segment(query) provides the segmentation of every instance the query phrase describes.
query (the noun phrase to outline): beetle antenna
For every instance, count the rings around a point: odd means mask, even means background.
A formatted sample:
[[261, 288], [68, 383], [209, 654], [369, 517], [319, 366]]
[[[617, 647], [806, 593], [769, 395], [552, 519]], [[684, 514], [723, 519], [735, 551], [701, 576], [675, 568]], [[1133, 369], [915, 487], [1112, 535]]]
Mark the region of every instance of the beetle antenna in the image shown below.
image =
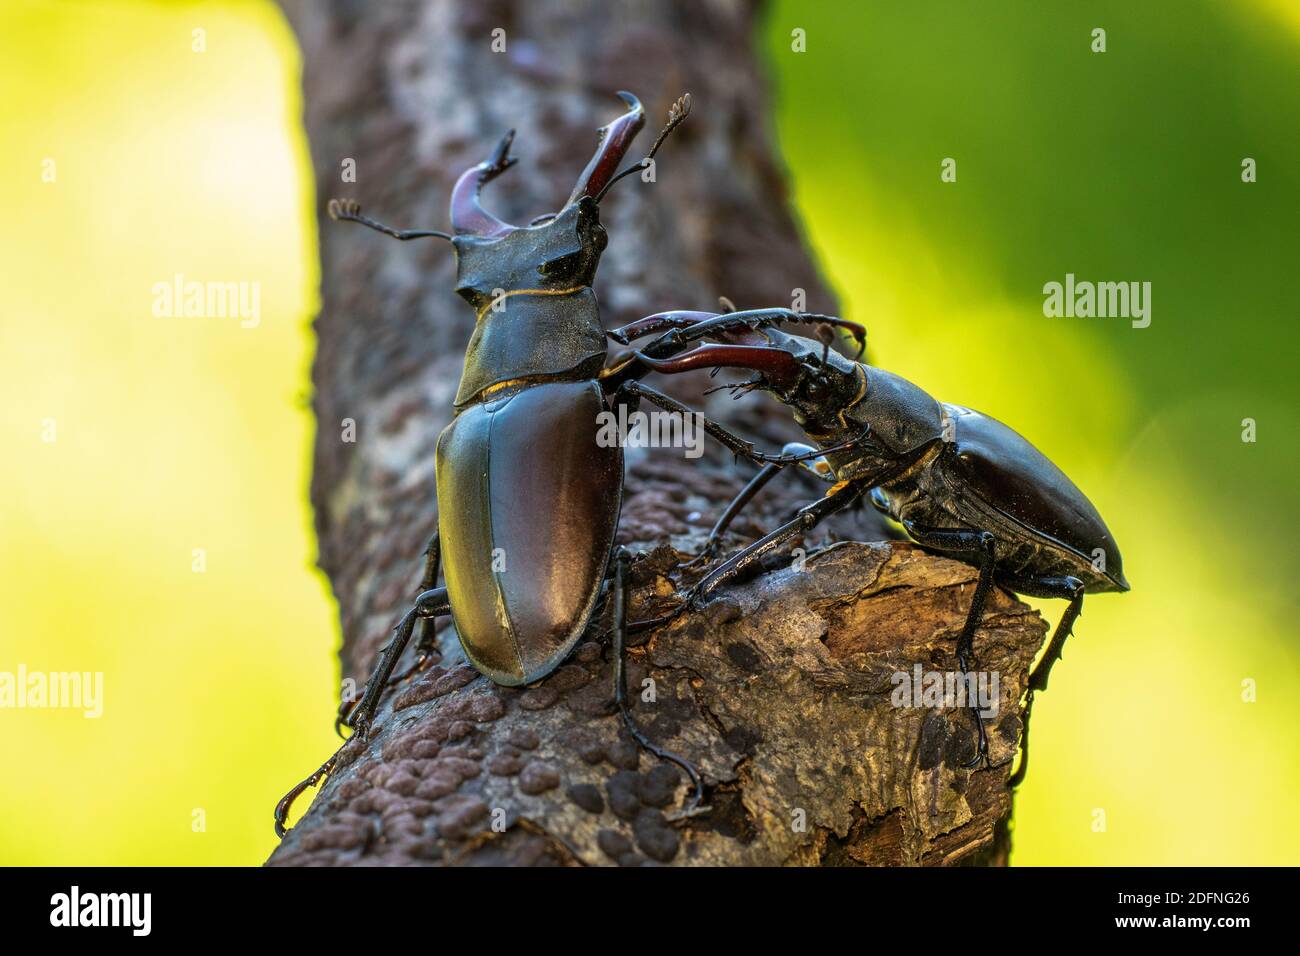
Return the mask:
[[625, 177], [648, 168], [658, 150], [669, 134], [683, 122], [690, 113], [692, 104], [691, 96], [689, 92], [676, 99], [669, 111], [668, 121], [658, 135], [647, 155], [641, 160], [614, 176], [595, 197], [597, 204], [616, 182]]
[[815, 332], [817, 339], [821, 341], [823, 347], [821, 359], [821, 364], [825, 365], [827, 361], [831, 345], [834, 341], [835, 335], [833, 328], [828, 324], [822, 323], [816, 326]]
[[435, 230], [397, 230], [361, 214], [361, 206], [357, 201], [350, 199], [330, 199], [327, 205], [327, 211], [331, 219], [356, 222], [397, 239], [405, 241], [410, 239], [430, 237], [451, 240], [452, 236], [447, 233]]

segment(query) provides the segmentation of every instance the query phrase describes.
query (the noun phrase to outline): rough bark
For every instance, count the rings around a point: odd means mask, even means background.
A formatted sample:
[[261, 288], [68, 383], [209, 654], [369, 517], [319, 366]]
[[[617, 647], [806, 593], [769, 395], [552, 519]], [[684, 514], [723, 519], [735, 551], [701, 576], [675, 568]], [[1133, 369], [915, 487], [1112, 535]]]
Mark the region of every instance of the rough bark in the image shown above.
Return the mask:
[[[442, 663], [385, 699], [369, 743], [352, 742], [310, 811], [270, 859], [279, 865], [418, 862], [927, 863], [1005, 859], [1006, 778], [1020, 729], [1016, 702], [1045, 625], [1027, 607], [999, 592], [976, 642], [982, 669], [1001, 673], [1000, 716], [991, 729], [994, 769], [972, 773], [960, 767], [975, 747], [971, 718], [964, 710], [891, 707], [891, 674], [914, 666], [947, 671], [973, 583], [972, 569], [884, 538], [873, 516], [856, 513], [810, 535], [804, 570], [778, 569], [731, 589], [699, 613], [654, 632], [633, 651], [632, 687], [652, 676], [658, 700], [637, 702], [638, 717], [654, 739], [701, 764], [711, 788], [709, 813], [680, 818], [686, 781], [634, 748], [614, 714], [604, 622], [598, 620], [570, 663], [539, 684], [519, 691], [496, 687], [462, 663], [452, 629], [444, 626]], [[449, 413], [474, 315], [453, 293], [453, 260], [444, 243], [399, 243], [323, 217], [328, 197], [355, 196], [369, 213], [403, 227], [446, 228], [446, 200], [457, 173], [483, 158], [503, 129], [515, 127], [519, 166], [487, 189], [484, 203], [508, 220], [524, 222], [561, 204], [595, 144], [594, 129], [618, 114], [617, 88], [641, 94], [654, 127], [680, 92], [690, 90], [697, 109], [661, 153], [657, 183], [621, 182], [601, 208], [611, 239], [595, 286], [610, 326], [667, 308], [711, 308], [721, 293], [744, 307], [789, 304], [795, 287], [805, 290], [809, 310], [836, 311], [792, 220], [768, 127], [766, 91], [753, 51], [754, 8], [744, 3], [590, 2], [451, 3], [428, 0], [378, 4], [284, 2], [304, 49], [306, 120], [317, 175], [323, 287], [313, 378], [318, 429], [312, 490], [323, 567], [338, 599], [343, 627], [342, 672], [361, 684], [419, 582], [421, 552], [437, 524], [432, 451]], [[620, 540], [646, 553], [633, 567], [633, 618], [670, 607], [681, 579], [674, 560], [697, 549], [714, 518], [752, 471], [718, 455], [687, 461], [677, 452], [630, 454]], [[707, 413], [776, 447], [798, 434], [783, 411], [762, 399], [701, 398], [705, 380], [688, 375], [665, 386]], [[825, 490], [794, 476], [777, 480], [735, 527], [733, 548], [787, 517], [792, 507]], [[356, 159], [357, 184], [340, 182], [340, 163]], [[507, 52], [491, 52], [492, 29], [505, 28]], [[358, 423], [355, 443], [340, 438], [345, 418]]]

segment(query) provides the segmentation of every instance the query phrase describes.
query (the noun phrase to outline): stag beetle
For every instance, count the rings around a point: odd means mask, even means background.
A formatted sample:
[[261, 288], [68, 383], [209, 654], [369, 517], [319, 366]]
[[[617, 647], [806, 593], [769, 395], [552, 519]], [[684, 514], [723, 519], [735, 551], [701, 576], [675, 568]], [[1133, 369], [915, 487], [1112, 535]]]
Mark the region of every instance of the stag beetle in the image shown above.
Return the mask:
[[[584, 633], [607, 584], [612, 592], [615, 701], [626, 728], [641, 747], [684, 768], [694, 785], [697, 805], [703, 797], [703, 782], [693, 764], [653, 744], [638, 727], [628, 708], [624, 662], [629, 554], [614, 544], [623, 493], [622, 446], [601, 447], [597, 415], [619, 404], [633, 411], [642, 399], [681, 415], [691, 409], [637, 381], [650, 369], [631, 360], [606, 368], [606, 336], [591, 285], [608, 237], [599, 219], [599, 202], [616, 180], [647, 167], [666, 137], [690, 111], [689, 93], [678, 99], [647, 156], [621, 172], [615, 172], [646, 116], [636, 96], [620, 91], [628, 111], [600, 131], [597, 148], [560, 212], [539, 217], [524, 228], [508, 224], [481, 207], [479, 189], [517, 162], [509, 153], [514, 131], [505, 134], [489, 157], [460, 176], [450, 196], [451, 234], [434, 230], [398, 230], [363, 215], [355, 200], [331, 200], [327, 209], [333, 219], [353, 221], [401, 240], [431, 237], [450, 241], [457, 263], [456, 290], [477, 313], [477, 325], [468, 346], [452, 419], [435, 447], [438, 499], [438, 529], [428, 547], [420, 595], [396, 627], [355, 708], [345, 700], [337, 721], [365, 737], [384, 690], [421, 667], [435, 646], [432, 619], [450, 614], [466, 656], [476, 669], [498, 684], [514, 687], [541, 679], [560, 665]], [[862, 326], [834, 318], [769, 308], [735, 315], [755, 328], [786, 322], [825, 324], [848, 330], [865, 343]], [[712, 313], [659, 313], [607, 334], [619, 341], [660, 328], [688, 328]], [[738, 455], [762, 464], [797, 463], [798, 455], [768, 455], [701, 415], [704, 430]], [[338, 753], [281, 799], [274, 816], [280, 837], [294, 798], [332, 771]], [[416, 664], [395, 678], [392, 673], [418, 622], [423, 621]], [[648, 348], [648, 355], [671, 355], [668, 343]], [[506, 557], [505, 572], [494, 564], [498, 554]], [[436, 587], [441, 566], [446, 586]]]
[[[950, 555], [979, 568], [978, 583], [955, 651], [961, 673], [968, 672], [973, 660], [973, 642], [992, 584], [1028, 596], [1065, 599], [1070, 602], [1027, 686], [1021, 762], [1010, 783], [1018, 786], [1028, 768], [1028, 721], [1035, 693], [1047, 689], [1049, 672], [1081, 611], [1084, 594], [1129, 590], [1116, 542], [1094, 506], [1061, 470], [1011, 427], [969, 408], [941, 402], [899, 375], [847, 358], [819, 343], [768, 327], [747, 327], [737, 314], [704, 319], [668, 330], [634, 358], [642, 365], [668, 375], [700, 368], [742, 368], [759, 372], [756, 378], [726, 386], [738, 394], [758, 387], [790, 406], [794, 419], [825, 455], [814, 467], [811, 454], [796, 455], [807, 470], [834, 484], [824, 497], [800, 510], [794, 519], [721, 563], [701, 580], [671, 617], [698, 605], [717, 588], [825, 518], [867, 496], [877, 509], [899, 523], [920, 546]], [[704, 553], [712, 552], [733, 517], [786, 463], [768, 463], [737, 496], [712, 531]], [[971, 707], [978, 726], [978, 749], [970, 765], [989, 764], [987, 733], [979, 709]], [[680, 352], [686, 343], [711, 337], [720, 341]], [[787, 452], [816, 451], [808, 446], [792, 446]]]

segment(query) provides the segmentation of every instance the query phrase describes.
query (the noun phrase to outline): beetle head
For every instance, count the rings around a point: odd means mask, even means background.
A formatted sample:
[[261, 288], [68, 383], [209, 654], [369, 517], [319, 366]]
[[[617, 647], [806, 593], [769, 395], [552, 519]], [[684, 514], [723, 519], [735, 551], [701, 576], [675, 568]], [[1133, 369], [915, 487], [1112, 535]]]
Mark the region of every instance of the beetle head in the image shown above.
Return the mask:
[[841, 415], [859, 396], [862, 386], [858, 364], [819, 341], [770, 329], [763, 332], [770, 345], [781, 357], [774, 362], [771, 371], [764, 371], [762, 387], [770, 391], [790, 408], [797, 423], [812, 436], [832, 435], [843, 428]]
[[531, 289], [557, 292], [591, 285], [602, 253], [607, 243], [606, 231], [599, 221], [598, 208], [594, 200], [584, 197], [543, 225], [516, 229], [495, 239], [472, 235], [457, 235], [452, 239], [457, 255], [457, 292], [478, 311], [504, 292]]
[[813, 438], [836, 437], [844, 428], [843, 413], [853, 406], [860, 396], [864, 381], [858, 363], [829, 348], [829, 344], [783, 333], [773, 328], [720, 335], [729, 344], [707, 344], [675, 357], [654, 359], [641, 352], [637, 353], [639, 360], [653, 369], [671, 374], [702, 368], [736, 368], [753, 370], [759, 374], [750, 380], [727, 386], [738, 392], [760, 389], [768, 391], [792, 409], [793, 417]]
[[599, 221], [599, 196], [613, 180], [633, 138], [644, 124], [645, 114], [638, 100], [631, 93], [618, 93], [630, 109], [599, 132], [598, 146], [561, 211], [522, 228], [505, 222], [483, 209], [478, 200], [481, 187], [517, 162], [508, 155], [514, 131], [505, 135], [489, 158], [461, 175], [451, 194], [451, 215], [458, 266], [456, 291], [479, 311], [501, 293], [523, 290], [563, 291], [591, 286], [608, 234]]

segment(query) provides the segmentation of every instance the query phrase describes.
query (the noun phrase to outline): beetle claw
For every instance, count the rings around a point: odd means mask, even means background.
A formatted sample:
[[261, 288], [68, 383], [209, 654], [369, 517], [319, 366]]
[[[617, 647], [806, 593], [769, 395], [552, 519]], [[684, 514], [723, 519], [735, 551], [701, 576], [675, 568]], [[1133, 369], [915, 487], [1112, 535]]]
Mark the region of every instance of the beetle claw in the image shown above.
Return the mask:
[[372, 731], [371, 719], [363, 714], [356, 717], [351, 725], [353, 729], [353, 733], [352, 737], [358, 738], [363, 742], [367, 742]]
[[691, 806], [685, 806], [676, 810], [670, 811], [664, 813], [664, 819], [669, 822], [675, 822], [689, 819], [709, 813], [712, 809], [711, 805], [705, 804], [696, 804]]
[[986, 753], [982, 753], [977, 749], [975, 756], [970, 760], [962, 764], [963, 769], [973, 770], [980, 766], [981, 763], [985, 764], [986, 769], [992, 765]]
[[682, 562], [678, 562], [677, 567], [682, 568], [690, 568], [702, 563], [706, 563], [716, 557], [719, 549], [716, 543], [708, 543], [702, 548], [700, 552], [688, 561]]

